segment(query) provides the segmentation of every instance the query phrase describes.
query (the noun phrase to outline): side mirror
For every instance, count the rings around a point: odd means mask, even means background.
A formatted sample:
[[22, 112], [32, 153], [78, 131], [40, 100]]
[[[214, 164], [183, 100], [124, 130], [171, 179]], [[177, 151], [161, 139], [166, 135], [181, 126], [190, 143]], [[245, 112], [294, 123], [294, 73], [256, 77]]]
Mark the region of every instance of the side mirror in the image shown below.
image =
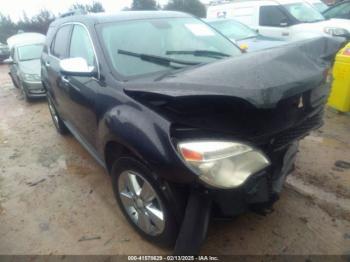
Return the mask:
[[91, 66], [88, 65], [87, 61], [83, 58], [78, 57], [76, 58], [72, 58], [64, 59], [60, 61], [60, 70], [63, 75], [72, 76], [81, 76], [92, 77], [97, 75], [97, 73], [95, 69], [95, 67]]
[[337, 35], [335, 36], [345, 38], [346, 41], [349, 41], [350, 39], [350, 33], [344, 33], [342, 34]]
[[280, 22], [280, 26], [282, 27], [286, 27], [290, 25], [289, 24], [288, 19], [282, 19]]

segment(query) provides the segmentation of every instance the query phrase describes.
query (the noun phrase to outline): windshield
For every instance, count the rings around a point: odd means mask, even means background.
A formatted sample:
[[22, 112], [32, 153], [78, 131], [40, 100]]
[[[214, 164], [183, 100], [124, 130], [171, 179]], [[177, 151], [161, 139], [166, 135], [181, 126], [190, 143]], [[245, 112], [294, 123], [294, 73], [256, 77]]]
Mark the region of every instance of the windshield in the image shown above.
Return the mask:
[[18, 52], [19, 60], [22, 61], [33, 60], [40, 59], [42, 53], [43, 47], [43, 45], [41, 44], [36, 44], [34, 45], [30, 45], [22, 46], [18, 48]]
[[321, 13], [328, 9], [328, 6], [325, 4], [320, 2], [318, 3], [313, 3], [312, 5], [315, 9]]
[[212, 26], [218, 30], [227, 37], [231, 39], [238, 40], [255, 37], [257, 36], [257, 33], [253, 30], [246, 26], [240, 23], [233, 20], [221, 20], [217, 21], [209, 22]]
[[233, 56], [241, 54], [240, 49], [227, 39], [201, 21], [191, 17], [187, 18], [164, 18], [128, 21], [102, 24], [98, 26], [98, 30], [108, 57], [115, 71], [125, 77], [131, 77], [191, 66], [199, 64], [212, 62], [229, 56]]
[[296, 3], [283, 5], [292, 16], [300, 22], [304, 22], [306, 23], [311, 22], [315, 22], [324, 20], [324, 17], [319, 12], [309, 5], [305, 3]]

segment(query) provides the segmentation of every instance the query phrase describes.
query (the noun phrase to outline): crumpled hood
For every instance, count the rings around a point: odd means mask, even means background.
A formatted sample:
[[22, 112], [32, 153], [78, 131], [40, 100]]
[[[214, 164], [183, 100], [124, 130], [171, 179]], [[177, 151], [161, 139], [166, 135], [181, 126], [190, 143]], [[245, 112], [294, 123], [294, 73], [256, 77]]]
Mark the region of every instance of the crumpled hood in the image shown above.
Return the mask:
[[337, 40], [325, 37], [293, 43], [272, 49], [244, 54], [240, 56], [225, 59], [205, 65], [184, 70], [155, 79], [130, 81], [124, 87], [125, 92], [131, 95], [149, 94], [167, 96], [177, 98], [181, 97], [202, 96], [222, 96], [239, 98], [247, 101], [258, 108], [273, 108], [281, 99], [293, 96], [319, 86], [325, 81], [325, 72], [330, 66], [332, 60], [342, 44]]
[[37, 60], [20, 61], [19, 64], [20, 69], [22, 73], [31, 74], [33, 74], [40, 75], [41, 71], [41, 64], [40, 59], [35, 59]]

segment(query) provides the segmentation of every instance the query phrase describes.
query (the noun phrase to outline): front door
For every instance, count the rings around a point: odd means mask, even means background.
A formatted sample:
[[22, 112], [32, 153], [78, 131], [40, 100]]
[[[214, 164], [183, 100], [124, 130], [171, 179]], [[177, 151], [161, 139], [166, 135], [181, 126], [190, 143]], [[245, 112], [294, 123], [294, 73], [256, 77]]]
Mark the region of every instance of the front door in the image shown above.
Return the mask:
[[259, 33], [265, 36], [273, 37], [282, 39], [289, 40], [290, 36], [290, 19], [283, 11], [279, 6], [275, 5], [269, 6], [261, 6], [259, 10]]
[[[93, 147], [95, 144], [95, 136], [97, 128], [97, 120], [95, 108], [95, 102], [96, 92], [101, 88], [99, 80], [95, 77], [77, 76], [63, 76], [67, 92], [68, 100], [67, 109], [70, 113], [71, 123], [84, 141]], [[93, 44], [88, 31], [83, 25], [76, 24], [73, 29], [70, 44], [68, 48], [68, 58], [83, 58], [87, 61], [88, 65], [97, 69], [97, 58], [94, 49]]]

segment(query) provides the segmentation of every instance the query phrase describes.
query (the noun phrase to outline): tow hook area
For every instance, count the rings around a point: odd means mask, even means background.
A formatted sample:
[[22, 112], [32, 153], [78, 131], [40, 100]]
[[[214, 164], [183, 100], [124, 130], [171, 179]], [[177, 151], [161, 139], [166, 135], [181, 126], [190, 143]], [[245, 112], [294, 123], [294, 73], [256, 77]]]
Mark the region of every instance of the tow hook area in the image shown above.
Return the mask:
[[185, 214], [178, 237], [176, 243], [174, 251], [174, 255], [198, 255], [200, 251], [201, 246], [205, 239], [207, 235], [207, 231], [211, 213], [212, 201], [209, 195], [194, 189], [193, 189], [189, 197], [185, 212]]

